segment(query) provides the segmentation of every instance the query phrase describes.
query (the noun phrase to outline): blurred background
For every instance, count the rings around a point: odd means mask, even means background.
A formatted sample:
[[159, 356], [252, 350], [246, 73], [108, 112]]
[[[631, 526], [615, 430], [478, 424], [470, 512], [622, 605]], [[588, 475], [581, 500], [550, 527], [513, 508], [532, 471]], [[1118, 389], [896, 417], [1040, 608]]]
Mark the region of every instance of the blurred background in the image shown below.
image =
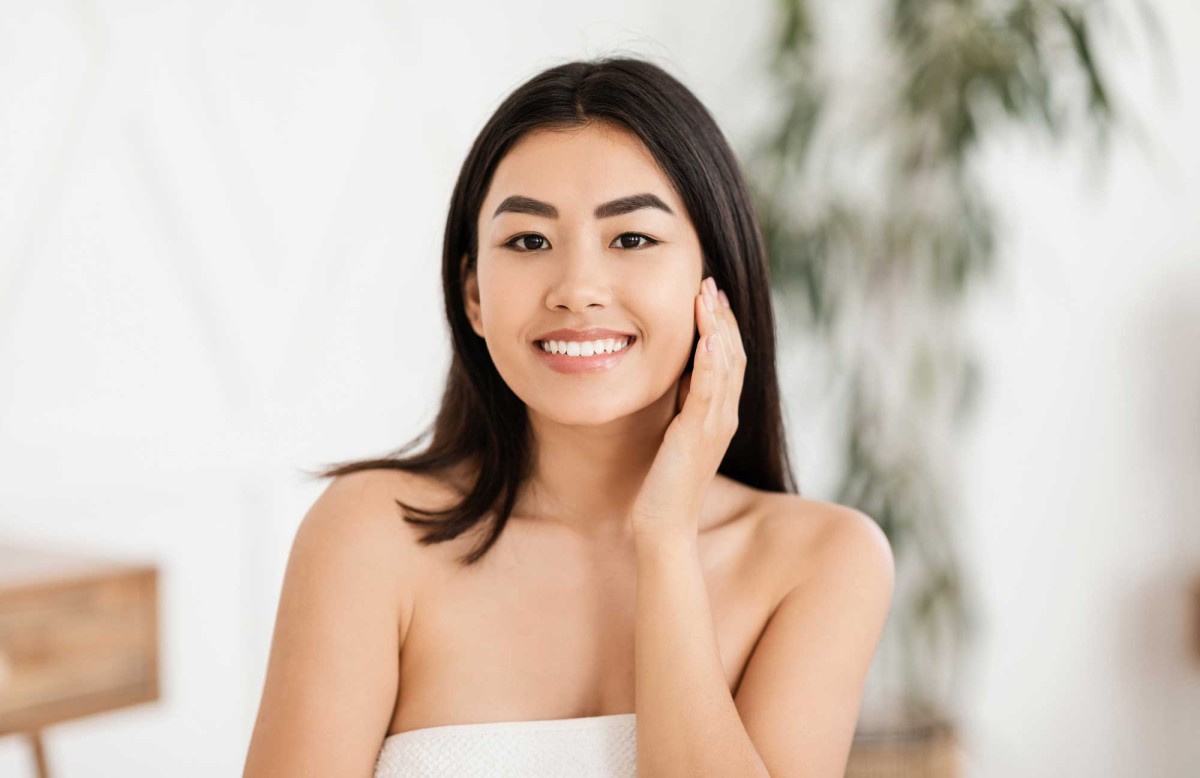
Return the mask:
[[52, 553], [154, 568], [153, 617], [138, 609], [145, 587], [78, 602], [125, 602], [145, 629], [117, 645], [142, 652], [106, 675], [154, 671], [133, 696], [40, 728], [43, 757], [56, 776], [240, 775], [260, 696], [284, 567], [295, 528], [324, 485], [301, 471], [392, 450], [431, 423], [450, 356], [438, 267], [445, 212], [458, 168], [483, 122], [511, 90], [540, 70], [572, 59], [627, 53], [651, 59], [681, 79], [709, 108], [747, 166], [771, 249], [789, 438], [803, 495], [856, 505], [885, 527], [897, 555], [899, 588], [868, 688], [850, 772], [862, 775], [1067, 776], [1187, 776], [1200, 766], [1200, 219], [1200, 8], [1194, 0], [1083, 2], [904, 0], [609, 3], [603, 8], [553, 2], [68, 2], [0, 1], [0, 545], [17, 549], [0, 557], [0, 734], [0, 776], [36, 775], [35, 752], [19, 725], [22, 702], [52, 687], [28, 682], [55, 659], [34, 629], [37, 597], [84, 578]]

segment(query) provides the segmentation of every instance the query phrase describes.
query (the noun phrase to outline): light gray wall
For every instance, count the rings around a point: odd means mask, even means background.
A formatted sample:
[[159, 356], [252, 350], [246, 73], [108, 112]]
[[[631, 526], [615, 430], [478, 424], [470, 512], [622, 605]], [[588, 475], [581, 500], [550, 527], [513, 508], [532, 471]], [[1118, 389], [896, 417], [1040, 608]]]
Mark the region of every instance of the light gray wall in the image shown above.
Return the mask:
[[[712, 109], [736, 147], [747, 142], [766, 107], [757, 80], [770, 4], [690, 3], [440, 3], [28, 2], [0, 5], [0, 474], [0, 538], [156, 559], [162, 566], [163, 701], [53, 728], [46, 737], [57, 775], [239, 775], [261, 687], [281, 577], [291, 535], [318, 490], [298, 469], [388, 450], [431, 420], [448, 356], [439, 303], [438, 250], [450, 188], [469, 143], [503, 95], [536, 71], [562, 60], [623, 50], [653, 57], [685, 80]], [[1200, 159], [1200, 99], [1185, 87], [1200, 75], [1200, 14], [1189, 0], [1161, 2], [1180, 68], [1174, 104], [1156, 96], [1138, 57], [1113, 75], [1139, 103], [1168, 152], [1152, 165], [1124, 147], [1103, 190], [1081, 184], [1078, 160], [1050, 150], [996, 149], [987, 166], [1016, 231], [1006, 277], [973, 318], [991, 384], [962, 456], [968, 565], [985, 597], [989, 627], [969, 696], [974, 775], [1182, 775], [1200, 760], [1195, 731], [1200, 708], [1200, 675], [1184, 654], [1183, 585], [1200, 567], [1200, 532], [1196, 521], [1200, 369]], [[799, 473], [809, 495], [822, 496], [825, 452], [819, 430], [827, 405], [802, 391], [801, 350], [783, 354]], [[842, 40], [838, 61], [853, 83], [858, 20], [871, 3], [828, 18]], [[0, 775], [29, 775], [33, 765], [21, 742], [0, 739]]]

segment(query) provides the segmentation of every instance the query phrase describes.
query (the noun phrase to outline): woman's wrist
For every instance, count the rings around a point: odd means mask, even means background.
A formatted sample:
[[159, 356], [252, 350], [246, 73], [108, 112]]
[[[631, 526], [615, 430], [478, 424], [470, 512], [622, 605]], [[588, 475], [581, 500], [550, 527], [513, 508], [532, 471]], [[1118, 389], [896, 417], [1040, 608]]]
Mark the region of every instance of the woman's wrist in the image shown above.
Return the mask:
[[686, 522], [667, 522], [650, 519], [639, 519], [635, 517], [633, 521], [635, 544], [638, 555], [651, 554], [674, 553], [678, 551], [695, 552], [697, 545], [697, 534], [695, 529], [688, 527]]

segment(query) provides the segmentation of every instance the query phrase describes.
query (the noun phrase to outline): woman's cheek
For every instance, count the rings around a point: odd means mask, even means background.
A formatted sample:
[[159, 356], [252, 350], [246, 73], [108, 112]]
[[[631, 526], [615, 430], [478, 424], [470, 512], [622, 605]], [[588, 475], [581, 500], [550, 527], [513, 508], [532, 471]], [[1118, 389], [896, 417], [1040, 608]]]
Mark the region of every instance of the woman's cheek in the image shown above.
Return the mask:
[[693, 357], [698, 336], [694, 315], [689, 307], [687, 315], [677, 314], [659, 324], [660, 337], [656, 338], [656, 347], [652, 358], [655, 364], [668, 367], [664, 373], [664, 380], [674, 382], [690, 365]]

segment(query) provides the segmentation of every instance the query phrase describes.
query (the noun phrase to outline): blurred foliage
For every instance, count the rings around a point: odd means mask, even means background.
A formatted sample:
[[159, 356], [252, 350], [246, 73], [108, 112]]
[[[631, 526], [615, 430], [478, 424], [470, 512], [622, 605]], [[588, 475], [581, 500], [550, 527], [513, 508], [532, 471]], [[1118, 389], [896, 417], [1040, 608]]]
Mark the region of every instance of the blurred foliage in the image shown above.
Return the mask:
[[[846, 403], [842, 464], [836, 500], [869, 514], [889, 536], [897, 561], [897, 587], [887, 631], [897, 633], [903, 671], [902, 698], [908, 706], [935, 716], [953, 715], [942, 679], [956, 675], [964, 640], [973, 637], [977, 623], [967, 597], [950, 519], [956, 481], [953, 430], [971, 412], [980, 383], [978, 362], [965, 343], [965, 304], [972, 284], [990, 275], [997, 247], [996, 215], [976, 170], [979, 150], [991, 139], [1028, 127], [1058, 140], [1080, 132], [1092, 137], [1103, 155], [1119, 116], [1095, 44], [1094, 29], [1111, 12], [1107, 3], [1048, 0], [884, 0], [877, 81], [868, 85], [870, 104], [856, 113], [832, 115], [835, 92], [823, 66], [820, 34], [805, 0], [777, 0], [779, 16], [769, 66], [778, 118], [746, 161], [769, 253], [773, 284], [787, 319], [818, 337]], [[1139, 1], [1140, 19], [1161, 45], [1161, 30], [1152, 8]]]

